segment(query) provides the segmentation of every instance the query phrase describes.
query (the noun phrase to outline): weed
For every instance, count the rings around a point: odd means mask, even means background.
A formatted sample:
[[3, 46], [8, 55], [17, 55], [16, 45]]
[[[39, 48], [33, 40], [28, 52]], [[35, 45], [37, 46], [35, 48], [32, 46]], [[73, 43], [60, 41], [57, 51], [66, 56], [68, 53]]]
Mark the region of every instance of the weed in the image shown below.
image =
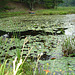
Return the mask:
[[75, 37], [71, 38], [72, 37], [69, 37], [65, 39], [62, 45], [62, 51], [64, 54], [64, 56], [71, 56], [75, 55]]

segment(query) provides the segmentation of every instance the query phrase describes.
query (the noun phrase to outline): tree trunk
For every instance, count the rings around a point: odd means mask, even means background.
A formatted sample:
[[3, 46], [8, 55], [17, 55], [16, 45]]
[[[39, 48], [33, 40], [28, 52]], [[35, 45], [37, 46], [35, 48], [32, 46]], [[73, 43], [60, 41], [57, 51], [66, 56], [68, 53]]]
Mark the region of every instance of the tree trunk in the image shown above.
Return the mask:
[[31, 2], [30, 5], [30, 9], [32, 12], [33, 8], [33, 2]]

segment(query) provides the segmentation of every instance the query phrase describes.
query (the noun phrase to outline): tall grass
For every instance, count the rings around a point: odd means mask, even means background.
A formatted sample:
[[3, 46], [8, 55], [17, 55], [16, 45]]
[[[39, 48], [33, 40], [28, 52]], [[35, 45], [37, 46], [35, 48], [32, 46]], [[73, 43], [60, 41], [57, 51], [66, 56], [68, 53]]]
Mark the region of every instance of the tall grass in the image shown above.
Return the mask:
[[[26, 61], [27, 60], [27, 58], [29, 55], [33, 47], [31, 47], [31, 49], [28, 50], [28, 54], [25, 56], [25, 58], [23, 59], [23, 50], [24, 50], [25, 43], [28, 41], [26, 37], [24, 41], [24, 44], [23, 44], [22, 52], [21, 53], [17, 51], [17, 55], [13, 61], [13, 71], [9, 71], [8, 69], [6, 72], [5, 71], [7, 68], [6, 67], [7, 60], [1, 65], [1, 67], [0, 67], [0, 75], [23, 75], [24, 74], [24, 75], [30, 75], [31, 74], [31, 75], [33, 74], [33, 75], [36, 75], [36, 70], [38, 65], [38, 62], [40, 58], [43, 55], [43, 53], [40, 54], [38, 54], [38, 59], [37, 59], [36, 66], [34, 67], [34, 71], [32, 70], [33, 68], [30, 67], [32, 65], [28, 64], [28, 62]], [[31, 70], [30, 72], [29, 71], [27, 72], [26, 71], [30, 69]], [[29, 66], [29, 67], [26, 67]], [[29, 68], [27, 69], [27, 68]], [[25, 70], [25, 71], [24, 71]], [[28, 73], [29, 72], [29, 73]]]
[[7, 61], [6, 59], [5, 63], [2, 64], [0, 68], [0, 75], [4, 75], [5, 74], [5, 70]]
[[74, 55], [75, 57], [75, 37], [69, 37], [65, 39], [62, 45], [62, 51], [64, 54], [64, 56], [73, 56]]

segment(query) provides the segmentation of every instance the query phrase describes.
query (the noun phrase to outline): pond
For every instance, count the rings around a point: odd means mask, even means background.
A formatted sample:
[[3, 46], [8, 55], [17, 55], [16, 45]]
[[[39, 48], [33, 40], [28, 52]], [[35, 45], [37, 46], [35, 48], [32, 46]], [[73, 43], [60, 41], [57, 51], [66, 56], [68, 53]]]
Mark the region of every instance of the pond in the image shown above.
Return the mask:
[[[36, 62], [37, 56], [38, 54], [43, 53], [43, 54], [40, 59], [39, 61], [39, 65], [42, 65], [42, 68], [39, 68], [38, 66], [39, 71], [41, 71], [43, 67], [43, 69], [48, 69], [52, 72], [51, 75], [53, 75], [55, 71], [56, 74], [54, 75], [65, 75], [69, 74], [72, 75], [73, 72], [75, 75], [75, 57], [64, 57], [62, 51], [62, 47], [61, 45], [65, 37], [70, 36], [71, 36], [75, 35], [75, 14], [70, 14], [72, 15], [23, 15], [14, 17], [2, 18], [0, 20], [0, 59], [1, 57], [0, 61], [1, 59], [2, 63], [5, 58], [10, 60], [14, 58], [16, 54], [17, 50], [21, 51], [25, 37], [27, 37], [28, 41], [25, 45], [24, 48], [23, 57], [25, 57], [28, 51], [28, 48], [31, 48], [33, 45], [33, 49], [32, 49], [30, 54], [28, 58], [35, 62]], [[54, 60], [51, 59], [54, 58]], [[49, 66], [47, 64], [48, 62]]]

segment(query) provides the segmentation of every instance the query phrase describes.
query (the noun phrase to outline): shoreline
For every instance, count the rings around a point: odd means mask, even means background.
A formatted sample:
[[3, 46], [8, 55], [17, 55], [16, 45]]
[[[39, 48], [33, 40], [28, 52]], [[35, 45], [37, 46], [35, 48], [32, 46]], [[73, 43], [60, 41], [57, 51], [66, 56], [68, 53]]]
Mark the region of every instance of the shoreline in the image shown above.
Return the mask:
[[13, 11], [11, 12], [7, 10], [4, 12], [0, 12], [0, 18], [9, 17], [23, 15], [64, 15], [71, 14], [75, 14], [75, 7], [59, 7], [56, 9], [40, 9], [32, 11], [30, 12], [35, 12], [33, 14], [29, 13], [30, 11], [29, 10], [21, 11], [14, 11], [16, 12]]

